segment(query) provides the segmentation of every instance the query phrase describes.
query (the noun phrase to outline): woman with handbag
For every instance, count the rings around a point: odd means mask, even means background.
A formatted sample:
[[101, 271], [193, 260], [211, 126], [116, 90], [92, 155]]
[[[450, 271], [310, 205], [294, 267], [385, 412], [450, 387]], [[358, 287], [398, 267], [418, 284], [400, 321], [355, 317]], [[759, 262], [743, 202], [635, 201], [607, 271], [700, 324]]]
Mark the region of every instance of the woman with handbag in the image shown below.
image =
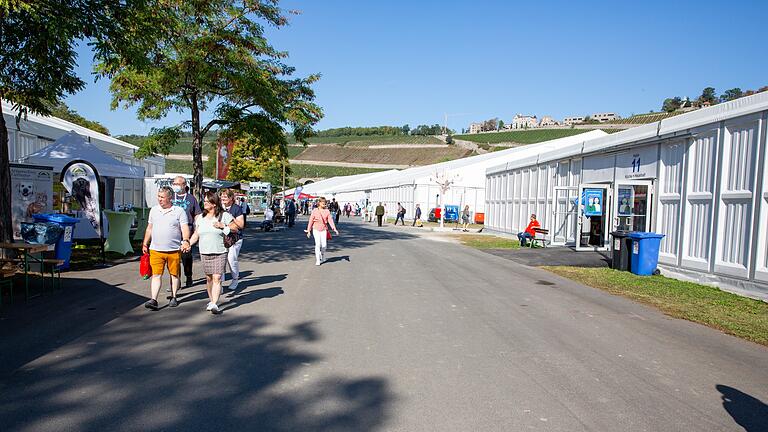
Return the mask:
[[338, 234], [331, 212], [327, 208], [327, 200], [322, 196], [318, 201], [318, 207], [311, 212], [306, 230], [307, 238], [314, 235], [315, 245], [316, 266], [321, 265], [325, 260], [324, 254], [327, 247], [327, 242], [330, 237], [330, 233], [328, 230], [328, 224], [337, 236]]
[[224, 238], [229, 236], [228, 241], [232, 240], [231, 233], [236, 233], [238, 228], [232, 216], [223, 209], [218, 194], [209, 191], [205, 193], [202, 213], [195, 218], [195, 231], [190, 240], [191, 246], [199, 242], [198, 246], [206, 278], [206, 285], [209, 301], [206, 310], [214, 314], [222, 313], [217, 305], [221, 292], [221, 278], [226, 269], [228, 253]]

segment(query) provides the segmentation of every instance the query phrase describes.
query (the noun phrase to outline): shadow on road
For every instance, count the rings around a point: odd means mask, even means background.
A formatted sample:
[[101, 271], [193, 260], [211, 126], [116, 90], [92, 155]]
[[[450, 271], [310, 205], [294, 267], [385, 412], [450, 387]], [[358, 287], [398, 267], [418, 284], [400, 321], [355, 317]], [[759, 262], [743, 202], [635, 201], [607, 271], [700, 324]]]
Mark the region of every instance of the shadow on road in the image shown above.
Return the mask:
[[757, 399], [732, 387], [724, 385], [717, 385], [716, 388], [721, 394], [722, 403], [725, 410], [729, 413], [736, 423], [743, 427], [746, 432], [761, 432], [768, 431], [768, 405]]
[[[299, 370], [323, 359], [308, 349], [309, 345], [322, 339], [313, 322], [303, 322], [280, 331], [258, 316], [249, 317], [221, 315], [200, 320], [199, 315], [180, 308], [153, 314], [134, 314], [131, 318], [114, 321], [96, 332], [59, 349], [56, 356], [43, 357], [12, 375], [0, 387], [0, 422], [5, 432], [25, 430], [45, 431], [64, 430], [92, 431], [117, 430], [181, 430], [346, 431], [376, 430], [384, 428], [394, 397], [386, 378], [379, 376], [333, 376], [311, 385], [306, 384], [307, 375]], [[268, 293], [277, 294], [280, 289], [270, 288], [252, 293], [254, 297]], [[158, 337], [158, 326], [165, 326], [164, 337]]]

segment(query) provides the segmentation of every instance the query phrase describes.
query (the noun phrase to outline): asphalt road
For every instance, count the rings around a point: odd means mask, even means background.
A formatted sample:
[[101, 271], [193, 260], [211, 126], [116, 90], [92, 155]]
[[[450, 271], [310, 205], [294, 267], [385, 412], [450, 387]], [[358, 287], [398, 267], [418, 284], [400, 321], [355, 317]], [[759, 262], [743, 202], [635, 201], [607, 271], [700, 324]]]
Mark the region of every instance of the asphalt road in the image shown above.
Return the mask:
[[204, 286], [182, 291], [181, 307], [150, 312], [141, 307], [147, 290], [136, 263], [68, 275], [66, 291], [8, 309], [0, 327], [0, 430], [5, 431], [88, 431], [217, 430], [250, 431], [768, 431], [768, 349], [698, 325], [667, 317], [651, 309], [493, 255], [430, 238], [410, 228], [380, 228], [342, 220], [342, 235], [332, 240], [327, 264], [315, 267], [312, 246], [298, 227], [283, 233], [252, 233], [244, 249], [241, 290], [224, 303], [222, 316], [206, 314]]

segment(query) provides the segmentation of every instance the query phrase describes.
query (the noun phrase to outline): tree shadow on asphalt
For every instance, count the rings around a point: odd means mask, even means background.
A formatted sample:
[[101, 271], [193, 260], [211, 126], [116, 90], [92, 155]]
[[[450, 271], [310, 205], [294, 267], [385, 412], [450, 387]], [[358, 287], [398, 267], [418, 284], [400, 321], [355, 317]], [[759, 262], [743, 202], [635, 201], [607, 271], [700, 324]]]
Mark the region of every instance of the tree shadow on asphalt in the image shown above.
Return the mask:
[[[306, 226], [306, 222], [303, 224], [297, 220], [297, 224], [294, 228], [279, 232], [259, 232], [247, 234], [240, 255], [240, 261], [247, 260], [260, 263], [265, 263], [289, 261], [298, 261], [314, 257], [314, 241], [307, 238], [303, 230]], [[357, 222], [341, 223], [339, 230], [341, 235], [335, 236], [328, 243], [328, 252], [341, 252], [364, 248], [378, 242], [415, 239], [419, 237], [405, 232], [399, 232], [381, 229], [370, 225]]]
[[761, 432], [768, 431], [768, 405], [756, 398], [748, 394], [742, 392], [732, 387], [718, 384], [716, 388], [721, 394], [722, 403], [725, 410], [729, 413], [736, 423], [743, 427], [746, 432]]
[[312, 322], [302, 322], [281, 331], [259, 316], [211, 316], [201, 320], [199, 315], [178, 308], [161, 313], [135, 313], [128, 319], [117, 320], [59, 349], [56, 356], [42, 357], [20, 369], [2, 384], [0, 395], [0, 422], [6, 432], [25, 430], [45, 431], [72, 430], [84, 431], [159, 430], [359, 431], [384, 429], [395, 399], [387, 379], [382, 376], [337, 375], [312, 383], [308, 367], [324, 359], [309, 348], [322, 337]]
[[221, 310], [226, 311], [236, 308], [243, 305], [252, 303], [261, 299], [272, 298], [285, 293], [281, 287], [272, 287], [274, 288], [269, 288], [252, 291], [240, 294], [228, 295], [224, 296], [225, 300], [224, 302], [220, 302]]

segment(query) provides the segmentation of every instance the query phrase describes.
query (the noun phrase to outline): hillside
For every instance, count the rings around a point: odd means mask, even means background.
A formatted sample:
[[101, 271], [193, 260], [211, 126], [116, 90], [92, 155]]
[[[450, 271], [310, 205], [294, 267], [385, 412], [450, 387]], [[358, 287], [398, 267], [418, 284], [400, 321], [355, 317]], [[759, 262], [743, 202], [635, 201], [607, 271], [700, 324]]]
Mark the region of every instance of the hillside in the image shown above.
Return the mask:
[[342, 162], [353, 163], [365, 163], [391, 165], [425, 165], [469, 156], [471, 152], [465, 149], [453, 146], [447, 146], [440, 148], [369, 148], [358, 146], [319, 145], [307, 148], [293, 159], [312, 161]]
[[[326, 137], [312, 137], [307, 140], [310, 144], [328, 144], [351, 145], [363, 146], [372, 145], [403, 144], [443, 144], [443, 142], [436, 138], [431, 136], [397, 135], [346, 135], [348, 136]], [[296, 140], [292, 136], [288, 136], [288, 144], [296, 144]]]
[[684, 113], [684, 111], [676, 111], [671, 113], [663, 112], [657, 112], [632, 116], [627, 118], [612, 120], [605, 124], [646, 124], [656, 122], [661, 120], [679, 115]]
[[502, 143], [531, 144], [571, 136], [590, 131], [586, 129], [532, 129], [530, 130], [511, 131], [471, 134], [454, 135], [454, 139], [469, 141], [477, 143], [497, 144]]

